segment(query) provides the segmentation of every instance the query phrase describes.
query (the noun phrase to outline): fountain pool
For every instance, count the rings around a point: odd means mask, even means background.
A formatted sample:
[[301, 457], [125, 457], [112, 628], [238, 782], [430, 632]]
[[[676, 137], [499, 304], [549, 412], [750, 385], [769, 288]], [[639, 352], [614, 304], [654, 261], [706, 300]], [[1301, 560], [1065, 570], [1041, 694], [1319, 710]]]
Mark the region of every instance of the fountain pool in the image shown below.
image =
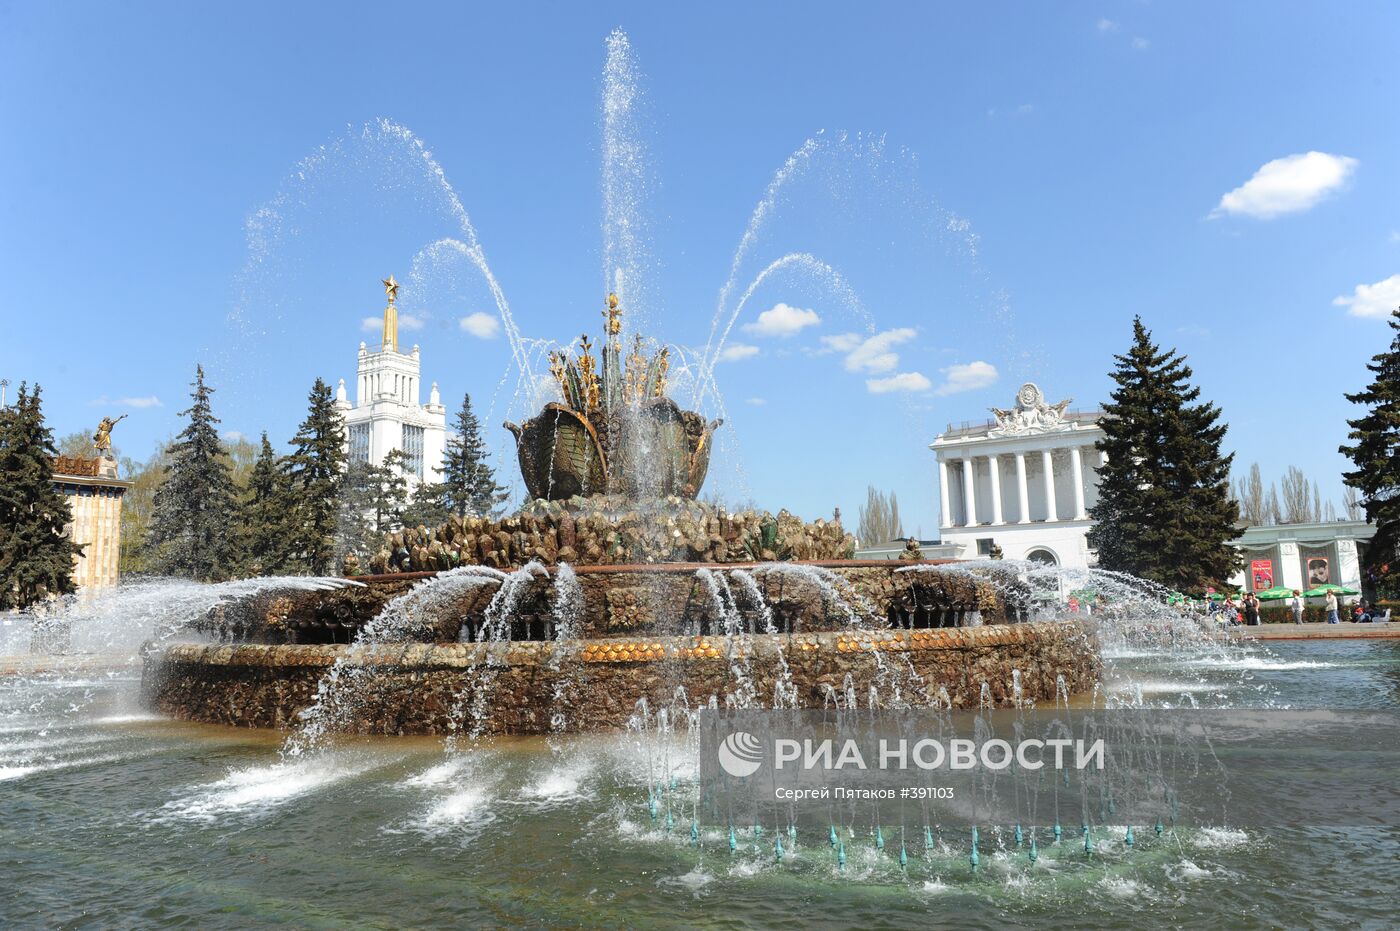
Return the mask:
[[[799, 836], [781, 863], [745, 835], [733, 854], [717, 825], [694, 847], [686, 829], [648, 816], [645, 785], [656, 748], [639, 735], [502, 738], [475, 752], [443, 755], [441, 741], [427, 738], [355, 739], [303, 759], [284, 759], [276, 733], [188, 724], [156, 717], [140, 709], [138, 668], [127, 663], [99, 671], [90, 668], [0, 679], [0, 837], [8, 883], [0, 902], [0, 918], [7, 926], [166, 925], [230, 928], [281, 921], [309, 928], [576, 924], [614, 927], [927, 926], [931, 922], [970, 928], [1020, 926], [1138, 927], [1181, 921], [1207, 926], [1385, 925], [1391, 921], [1400, 829], [1341, 832], [1285, 826], [1272, 829], [1184, 828], [1127, 848], [1105, 842], [1092, 865], [1058, 851], [1042, 830], [1040, 860], [1031, 867], [1004, 836], [984, 840], [982, 870], [971, 874], [957, 838], [936, 836], [931, 852], [912, 837], [907, 871], [857, 823], [845, 825], [848, 867], [838, 873], [825, 836]], [[1133, 657], [1106, 657], [1122, 680], [1150, 684], [1158, 697], [1213, 694], [1241, 706], [1285, 701], [1302, 707], [1400, 707], [1400, 643], [1393, 641], [1282, 642], [1243, 650], [1232, 660], [1138, 650]]]

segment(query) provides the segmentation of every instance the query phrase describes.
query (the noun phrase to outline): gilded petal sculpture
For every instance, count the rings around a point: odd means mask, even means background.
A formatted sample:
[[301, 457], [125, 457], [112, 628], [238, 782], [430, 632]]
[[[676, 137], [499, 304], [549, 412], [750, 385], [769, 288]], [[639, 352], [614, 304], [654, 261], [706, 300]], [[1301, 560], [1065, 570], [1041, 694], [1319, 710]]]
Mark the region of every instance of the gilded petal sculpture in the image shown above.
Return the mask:
[[522, 475], [531, 497], [552, 500], [606, 493], [621, 494], [637, 499], [672, 496], [696, 498], [708, 471], [711, 437], [722, 421], [706, 422], [700, 414], [683, 410], [665, 393], [671, 350], [664, 346], [648, 358], [639, 334], [624, 361], [620, 347], [621, 315], [616, 295], [609, 295], [605, 312], [605, 334], [595, 358], [595, 346], [585, 333], [578, 342], [578, 353], [554, 352], [549, 367], [564, 401], [548, 403], [540, 414], [521, 425], [504, 424], [515, 436]]

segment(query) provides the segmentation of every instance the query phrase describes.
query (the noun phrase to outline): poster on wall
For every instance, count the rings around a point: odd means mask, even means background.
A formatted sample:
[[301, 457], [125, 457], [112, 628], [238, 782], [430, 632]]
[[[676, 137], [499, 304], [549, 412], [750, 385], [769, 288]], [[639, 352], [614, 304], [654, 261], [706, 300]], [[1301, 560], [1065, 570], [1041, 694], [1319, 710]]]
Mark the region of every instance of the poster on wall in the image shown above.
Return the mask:
[[1252, 560], [1250, 566], [1253, 591], [1261, 591], [1274, 587], [1274, 576], [1272, 560], [1266, 559]]
[[1306, 584], [1310, 588], [1331, 583], [1329, 559], [1322, 557], [1308, 557], [1306, 564]]

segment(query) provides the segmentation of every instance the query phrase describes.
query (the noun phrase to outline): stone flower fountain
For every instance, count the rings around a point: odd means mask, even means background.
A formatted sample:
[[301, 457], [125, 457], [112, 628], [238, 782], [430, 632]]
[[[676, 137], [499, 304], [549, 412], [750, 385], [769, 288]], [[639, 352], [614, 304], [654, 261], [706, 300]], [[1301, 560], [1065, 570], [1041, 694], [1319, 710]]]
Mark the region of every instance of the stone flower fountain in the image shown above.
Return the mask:
[[621, 342], [621, 312], [616, 294], [608, 295], [605, 336], [598, 358], [586, 333], [578, 342], [579, 353], [553, 352], [550, 370], [565, 401], [546, 404], [540, 414], [521, 425], [504, 424], [515, 436], [522, 476], [532, 499], [559, 500], [605, 493], [636, 499], [669, 497], [696, 498], [707, 474], [713, 433], [723, 421], [706, 422], [700, 414], [682, 410], [666, 393], [670, 349], [664, 346], [648, 357], [643, 351], [643, 336], [637, 334], [630, 352], [623, 358]]
[[440, 528], [406, 528], [389, 535], [366, 568], [347, 560], [346, 575], [358, 583], [331, 590], [265, 593], [218, 606], [194, 627], [213, 641], [151, 649], [144, 679], [149, 703], [166, 714], [215, 723], [371, 733], [539, 733], [621, 727], [643, 707], [658, 707], [684, 694], [691, 703], [737, 707], [821, 707], [843, 694], [865, 701], [961, 708], [1054, 697], [1094, 682], [1099, 660], [1085, 629], [1075, 622], [1027, 622], [1033, 593], [1014, 567], [925, 560], [913, 546], [899, 560], [859, 561], [838, 517], [807, 523], [786, 512], [732, 512], [696, 500], [708, 468], [712, 436], [721, 423], [682, 409], [666, 394], [669, 348], [646, 354], [640, 336], [623, 357], [618, 299], [609, 295], [601, 351], [584, 336], [574, 352], [555, 352], [550, 365], [562, 398], [512, 430], [530, 502], [506, 518], [452, 517]]

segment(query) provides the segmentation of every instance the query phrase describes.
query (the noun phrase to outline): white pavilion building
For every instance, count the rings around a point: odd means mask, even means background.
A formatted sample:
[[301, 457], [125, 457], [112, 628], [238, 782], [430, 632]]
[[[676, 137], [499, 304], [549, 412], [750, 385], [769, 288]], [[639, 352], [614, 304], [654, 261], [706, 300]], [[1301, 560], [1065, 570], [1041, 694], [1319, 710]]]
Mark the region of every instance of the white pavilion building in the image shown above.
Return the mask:
[[993, 408], [994, 420], [951, 428], [929, 444], [938, 459], [942, 543], [956, 545], [955, 558], [986, 558], [996, 544], [1007, 559], [1030, 559], [1071, 568], [1086, 568], [1094, 563], [1085, 538], [1091, 522], [1086, 511], [1097, 501], [1097, 470], [1104, 460], [1094, 444], [1104, 435], [1097, 423], [1098, 412], [1066, 413], [1070, 400], [1048, 405], [1039, 387], [1030, 382], [1022, 386], [1011, 409]]
[[[1076, 570], [1097, 565], [1097, 555], [1088, 548], [1087, 535], [1093, 523], [1087, 512], [1098, 501], [1098, 471], [1107, 459], [1094, 445], [1105, 434], [1098, 424], [1102, 412], [1067, 412], [1070, 400], [1048, 405], [1037, 385], [1028, 383], [1019, 390], [1014, 408], [992, 410], [995, 420], [951, 428], [929, 444], [938, 459], [941, 514], [941, 545], [923, 547], [926, 554], [971, 559], [988, 557], [997, 545], [1006, 559], [1031, 559]], [[1244, 554], [1244, 567], [1230, 582], [1255, 592], [1279, 585], [1304, 590], [1324, 582], [1362, 589], [1361, 554], [1376, 528], [1360, 519], [1322, 522], [1239, 527], [1240, 535], [1232, 544]]]
[[381, 465], [386, 455], [397, 448], [406, 454], [405, 474], [411, 489], [421, 482], [439, 482], [446, 441], [446, 414], [436, 382], [431, 384], [427, 404], [420, 404], [421, 382], [420, 346], [414, 345], [409, 353], [399, 351], [396, 295], [399, 286], [391, 276], [384, 281], [387, 296], [381, 345], [377, 351], [369, 351], [364, 341], [359, 345], [355, 404], [350, 404], [344, 378], [338, 382], [335, 405], [344, 417], [348, 461]]

